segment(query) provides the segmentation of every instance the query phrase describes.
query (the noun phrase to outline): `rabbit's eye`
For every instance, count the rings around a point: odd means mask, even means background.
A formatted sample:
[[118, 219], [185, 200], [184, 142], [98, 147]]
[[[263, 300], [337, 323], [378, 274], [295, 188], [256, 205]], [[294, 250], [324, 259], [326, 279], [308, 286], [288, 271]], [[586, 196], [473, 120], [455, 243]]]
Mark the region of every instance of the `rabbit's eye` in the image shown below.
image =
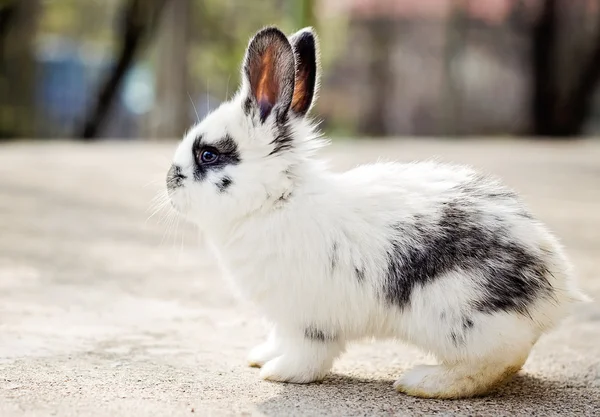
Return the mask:
[[213, 163], [217, 161], [219, 157], [218, 151], [214, 150], [202, 150], [200, 154], [200, 162], [207, 164]]

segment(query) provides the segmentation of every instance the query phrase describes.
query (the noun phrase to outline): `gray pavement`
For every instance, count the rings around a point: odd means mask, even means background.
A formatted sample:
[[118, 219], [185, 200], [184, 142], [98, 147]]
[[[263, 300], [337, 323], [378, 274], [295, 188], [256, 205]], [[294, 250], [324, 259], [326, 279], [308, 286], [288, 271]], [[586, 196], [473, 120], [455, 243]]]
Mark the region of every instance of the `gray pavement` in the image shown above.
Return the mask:
[[[422, 352], [394, 342], [353, 345], [323, 383], [302, 386], [264, 382], [245, 362], [247, 351], [266, 336], [255, 310], [235, 298], [204, 250], [192, 227], [181, 222], [169, 229], [157, 216], [147, 221], [151, 199], [161, 186], [176, 143], [118, 143], [84, 144], [38, 142], [0, 145], [0, 417], [65, 416], [300, 416], [355, 416], [468, 415], [477, 416], [568, 415], [585, 416], [600, 415], [600, 305], [596, 302], [584, 305], [557, 330], [540, 341], [519, 376], [487, 398], [455, 401], [420, 400], [393, 392], [392, 383], [409, 365], [429, 360]], [[549, 225], [563, 241], [577, 269], [581, 285], [588, 294], [600, 300], [600, 141], [558, 143], [493, 139], [480, 141], [407, 140], [339, 143], [325, 151], [337, 170], [380, 158], [405, 160], [438, 156], [442, 160], [467, 163], [499, 176], [521, 193], [534, 212]]]

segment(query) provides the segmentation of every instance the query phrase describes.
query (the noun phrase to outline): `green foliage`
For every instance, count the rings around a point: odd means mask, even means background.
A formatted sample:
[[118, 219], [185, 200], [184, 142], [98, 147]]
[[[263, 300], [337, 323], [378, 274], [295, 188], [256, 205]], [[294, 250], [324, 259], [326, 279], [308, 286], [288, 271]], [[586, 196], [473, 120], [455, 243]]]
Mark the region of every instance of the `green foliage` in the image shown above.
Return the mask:
[[71, 0], [49, 0], [42, 3], [43, 7], [39, 21], [39, 27], [38, 36], [62, 36], [75, 39], [86, 43], [90, 42], [100, 47], [111, 48], [120, 41], [115, 38], [119, 15], [124, 1], [120, 0], [97, 0], [93, 1]]
[[285, 21], [284, 11], [280, 1], [273, 0], [255, 1], [211, 0], [194, 0], [191, 30], [191, 37], [189, 57], [190, 75], [192, 82], [192, 89], [197, 92], [206, 91], [208, 85], [208, 92], [223, 100], [227, 93], [231, 94], [239, 82], [240, 63], [249, 39], [256, 30], [267, 25], [277, 25], [287, 30], [291, 30], [290, 24]]

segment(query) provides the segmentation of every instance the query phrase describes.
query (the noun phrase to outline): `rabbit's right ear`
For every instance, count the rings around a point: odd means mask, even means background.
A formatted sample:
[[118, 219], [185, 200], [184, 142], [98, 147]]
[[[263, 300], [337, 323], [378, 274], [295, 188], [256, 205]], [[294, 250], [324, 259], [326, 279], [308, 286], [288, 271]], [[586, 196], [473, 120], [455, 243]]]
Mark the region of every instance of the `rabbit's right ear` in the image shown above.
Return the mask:
[[310, 109], [315, 97], [318, 84], [318, 59], [319, 57], [317, 37], [312, 28], [304, 28], [290, 37], [290, 42], [296, 54], [296, 78], [292, 104], [292, 110], [299, 115], [304, 116]]
[[258, 112], [261, 123], [265, 122], [269, 115], [274, 114], [277, 122], [285, 120], [288, 114], [294, 93], [295, 77], [295, 61], [293, 49], [285, 35], [275, 27], [268, 27], [258, 32], [250, 42], [246, 54], [243, 67], [243, 82], [247, 97], [244, 103], [244, 108], [247, 114]]

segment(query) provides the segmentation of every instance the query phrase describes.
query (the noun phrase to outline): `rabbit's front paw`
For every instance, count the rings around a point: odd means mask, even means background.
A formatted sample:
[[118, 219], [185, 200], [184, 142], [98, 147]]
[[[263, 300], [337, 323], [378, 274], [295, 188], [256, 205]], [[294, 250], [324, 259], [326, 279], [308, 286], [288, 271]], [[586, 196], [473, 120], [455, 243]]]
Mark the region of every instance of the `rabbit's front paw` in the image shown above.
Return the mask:
[[335, 359], [344, 349], [344, 343], [337, 341], [331, 342], [293, 339], [295, 340], [284, 341], [281, 355], [265, 363], [261, 370], [260, 375], [262, 379], [273, 381], [297, 383], [307, 383], [322, 380], [326, 375], [332, 366]]
[[307, 361], [308, 357], [297, 355], [291, 355], [285, 354], [267, 362], [262, 368], [260, 373], [260, 377], [266, 380], [279, 382], [302, 383], [307, 383], [322, 380], [328, 372], [329, 368], [313, 362]]
[[266, 363], [277, 357], [279, 354], [278, 344], [273, 341], [269, 340], [252, 349], [249, 354], [247, 359], [249, 366], [254, 367], [260, 368]]

